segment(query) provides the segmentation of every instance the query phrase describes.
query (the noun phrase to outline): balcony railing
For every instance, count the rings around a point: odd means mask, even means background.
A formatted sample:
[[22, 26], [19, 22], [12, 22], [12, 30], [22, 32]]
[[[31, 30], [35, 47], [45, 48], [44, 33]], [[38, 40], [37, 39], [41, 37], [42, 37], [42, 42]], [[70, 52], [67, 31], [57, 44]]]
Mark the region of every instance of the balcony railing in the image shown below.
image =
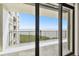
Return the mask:
[[[21, 43], [34, 42], [35, 40], [35, 31], [10, 31], [9, 34], [9, 45], [13, 45], [16, 44]], [[40, 31], [40, 41], [45, 40], [49, 40], [52, 39], [50, 40], [57, 39], [58, 39], [58, 31]], [[63, 38], [67, 38], [67, 31], [63, 31], [62, 39]]]

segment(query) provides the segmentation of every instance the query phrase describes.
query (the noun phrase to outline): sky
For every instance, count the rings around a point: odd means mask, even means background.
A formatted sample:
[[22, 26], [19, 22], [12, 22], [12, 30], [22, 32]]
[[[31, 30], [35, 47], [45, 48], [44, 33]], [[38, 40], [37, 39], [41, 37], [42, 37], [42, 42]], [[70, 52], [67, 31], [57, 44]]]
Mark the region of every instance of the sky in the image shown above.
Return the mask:
[[[39, 22], [40, 26], [39, 24], [41, 30], [58, 30], [58, 18], [56, 17], [50, 18], [52, 17], [44, 16], [40, 16], [40, 24]], [[19, 16], [20, 21], [18, 22], [20, 22], [19, 25], [19, 29], [35, 29], [35, 16], [27, 13], [20, 13]], [[67, 20], [63, 18], [63, 23], [62, 21], [63, 26], [63, 30], [66, 30], [67, 28]]]

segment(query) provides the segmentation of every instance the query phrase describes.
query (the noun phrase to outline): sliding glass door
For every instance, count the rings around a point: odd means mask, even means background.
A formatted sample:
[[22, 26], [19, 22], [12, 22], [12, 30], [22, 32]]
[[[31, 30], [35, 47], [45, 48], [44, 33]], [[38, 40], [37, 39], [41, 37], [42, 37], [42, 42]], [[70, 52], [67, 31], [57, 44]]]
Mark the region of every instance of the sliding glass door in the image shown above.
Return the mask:
[[3, 41], [7, 43], [6, 47], [9, 52], [9, 53], [5, 54], [8, 55], [15, 55], [19, 56], [17, 55], [29, 56], [27, 55], [32, 56], [55, 56], [70, 55], [74, 53], [74, 7], [70, 5], [63, 3], [58, 3], [60, 4], [56, 3], [28, 3], [20, 4], [17, 3], [13, 4], [4, 4], [5, 7], [7, 7], [3, 9], [3, 15], [4, 19], [8, 20], [8, 34], [7, 38], [8, 37], [7, 41]]

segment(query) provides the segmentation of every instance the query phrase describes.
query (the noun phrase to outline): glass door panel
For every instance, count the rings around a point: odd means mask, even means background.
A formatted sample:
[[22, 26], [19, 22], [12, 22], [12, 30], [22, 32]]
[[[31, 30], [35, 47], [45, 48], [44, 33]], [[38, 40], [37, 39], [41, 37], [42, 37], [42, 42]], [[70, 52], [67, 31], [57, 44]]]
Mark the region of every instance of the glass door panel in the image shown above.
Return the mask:
[[62, 7], [62, 55], [66, 55], [73, 52], [73, 9], [63, 6]]
[[59, 54], [59, 48], [58, 39], [59, 41], [58, 36], [58, 6], [57, 8], [58, 4], [51, 4], [54, 6], [50, 7], [50, 5], [48, 8], [46, 4], [40, 4], [39, 13], [40, 11], [39, 15], [40, 14], [39, 18], [40, 18], [39, 22], [40, 20], [39, 24], [40, 23], [39, 29], [40, 27], [40, 32], [39, 30], [40, 34], [40, 52], [39, 52], [41, 56], [58, 56]]
[[8, 12], [7, 16], [8, 15], [9, 15], [8, 19], [9, 17], [9, 26], [8, 24], [9, 28], [9, 37], [8, 42], [9, 40], [9, 46], [8, 44], [9, 48], [10, 48], [14, 50], [15, 51], [17, 51], [6, 55], [18, 55], [16, 56], [20, 55], [23, 56], [21, 55], [25, 56], [23, 55], [28, 56], [34, 56], [35, 54], [35, 7], [34, 3], [33, 5], [29, 3], [30, 4], [25, 3], [24, 5], [24, 3], [20, 4], [16, 3], [17, 4], [4, 4], [8, 6], [6, 7], [9, 8], [6, 12]]

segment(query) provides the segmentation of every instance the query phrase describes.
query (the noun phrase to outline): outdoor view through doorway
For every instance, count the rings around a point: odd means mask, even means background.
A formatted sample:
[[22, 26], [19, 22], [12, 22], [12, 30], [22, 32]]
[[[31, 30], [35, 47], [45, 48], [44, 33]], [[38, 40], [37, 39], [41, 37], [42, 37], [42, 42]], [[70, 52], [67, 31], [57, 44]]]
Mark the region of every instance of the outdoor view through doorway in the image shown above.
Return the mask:
[[[6, 5], [6, 10], [7, 14], [5, 14], [9, 17], [7, 17], [8, 21], [8, 37], [7, 35], [8, 39], [7, 40], [8, 44], [6, 50], [7, 51], [8, 51], [10, 52], [4, 55], [18, 55], [16, 56], [20, 55], [31, 56], [35, 56], [36, 48], [35, 50], [36, 46], [36, 43], [35, 45], [36, 41], [35, 42], [36, 38], [36, 36], [35, 38], [37, 32], [36, 31], [36, 16], [35, 12], [36, 14], [35, 4], [32, 4], [28, 3], [30, 4], [24, 3], [26, 4], [18, 4], [20, 6], [17, 6], [17, 4], [4, 4]], [[52, 8], [51, 6], [50, 8], [51, 4], [41, 4], [43, 3], [39, 4], [39, 55], [42, 56], [58, 56], [59, 54], [59, 39], [60, 39], [59, 37], [60, 35], [61, 36], [60, 34], [59, 36], [59, 9], [57, 8], [59, 8], [59, 4], [52, 4]], [[72, 10], [68, 8], [63, 7], [62, 10], [62, 19], [61, 19], [62, 21], [62, 51], [63, 53], [61, 54], [65, 55], [69, 53], [72, 49], [72, 41], [71, 43], [72, 39], [71, 41], [72, 37]]]

